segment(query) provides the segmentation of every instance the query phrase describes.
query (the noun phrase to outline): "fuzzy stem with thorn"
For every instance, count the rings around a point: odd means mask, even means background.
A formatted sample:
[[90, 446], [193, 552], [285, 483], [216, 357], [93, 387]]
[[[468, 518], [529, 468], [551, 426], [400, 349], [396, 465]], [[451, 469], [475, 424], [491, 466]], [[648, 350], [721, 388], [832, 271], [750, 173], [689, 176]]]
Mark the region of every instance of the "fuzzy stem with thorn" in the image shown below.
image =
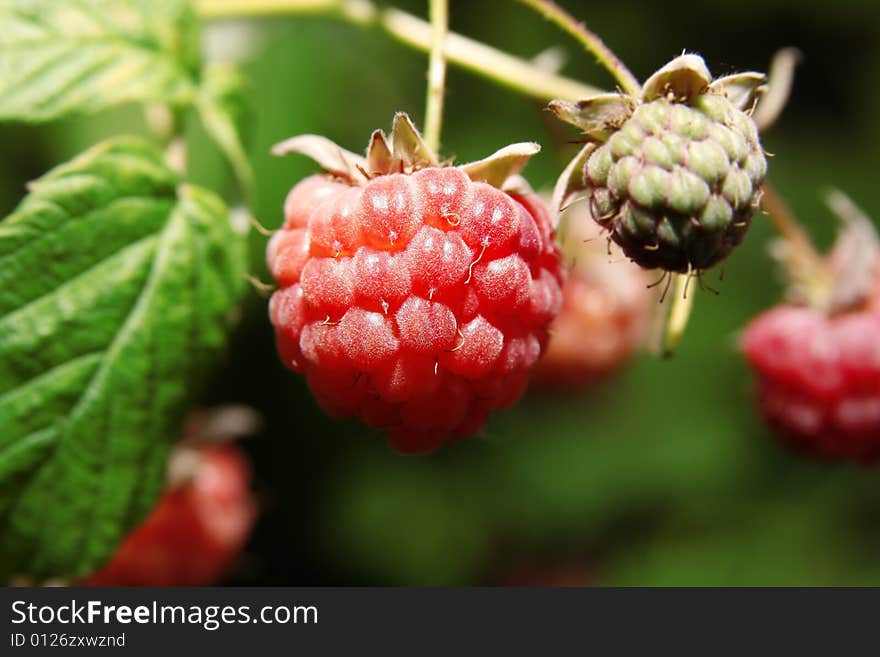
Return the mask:
[[[265, 17], [282, 14], [327, 14], [361, 26], [376, 25], [394, 38], [411, 47], [424, 52], [430, 52], [433, 31], [431, 25], [422, 19], [394, 8], [377, 8], [368, 0], [199, 0], [196, 5], [200, 15], [206, 19], [226, 19], [236, 17]], [[602, 93], [601, 89], [544, 70], [528, 61], [455, 33], [448, 33], [444, 41], [443, 53], [449, 62], [539, 100], [565, 99], [573, 101]]]
[[448, 30], [448, 0], [430, 0], [430, 16], [432, 29], [431, 46], [429, 61], [424, 137], [427, 144], [435, 153], [439, 151], [442, 122], [445, 84], [446, 64], [444, 53], [444, 44]]
[[586, 50], [594, 55], [602, 66], [607, 69], [617, 81], [624, 92], [633, 96], [638, 96], [641, 92], [641, 85], [632, 73], [625, 65], [602, 40], [599, 36], [587, 28], [585, 24], [578, 21], [564, 9], [551, 0], [518, 0], [534, 10], [578, 41]]

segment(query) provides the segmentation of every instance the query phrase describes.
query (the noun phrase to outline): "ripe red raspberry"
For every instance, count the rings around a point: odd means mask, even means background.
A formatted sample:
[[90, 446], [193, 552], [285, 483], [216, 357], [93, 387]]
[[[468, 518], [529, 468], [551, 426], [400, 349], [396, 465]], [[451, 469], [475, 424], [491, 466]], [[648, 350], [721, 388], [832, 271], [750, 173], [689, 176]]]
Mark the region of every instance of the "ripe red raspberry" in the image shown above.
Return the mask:
[[645, 270], [626, 260], [618, 248], [601, 235], [592, 222], [567, 220], [564, 214], [563, 221], [567, 228], [561, 239], [564, 253], [571, 263], [568, 277], [563, 287], [563, 300], [561, 312], [551, 325], [550, 339], [545, 354], [536, 367], [532, 380], [533, 385], [547, 389], [556, 389], [589, 384], [609, 374], [621, 365], [643, 344], [647, 333], [653, 296], [648, 288], [652, 278]]
[[144, 523], [128, 535], [110, 562], [80, 583], [89, 586], [201, 586], [214, 584], [222, 578], [244, 545], [255, 520], [256, 506], [249, 490], [250, 472], [246, 456], [231, 444], [198, 449], [179, 448], [171, 463], [183, 464], [189, 471], [189, 479], [167, 491]]
[[801, 270], [796, 287], [790, 291], [798, 302], [778, 306], [762, 314], [750, 323], [743, 334], [741, 343], [746, 358], [758, 376], [758, 401], [763, 416], [786, 440], [797, 447], [822, 457], [838, 457], [867, 462], [880, 460], [880, 270], [876, 243], [869, 223], [849, 225], [829, 259], [811, 263], [815, 269], [803, 275], [804, 253], [795, 254]]
[[390, 140], [377, 130], [365, 160], [315, 137], [294, 138], [275, 150], [313, 155], [332, 175], [314, 175], [294, 186], [285, 203], [285, 223], [268, 244], [267, 263], [280, 287], [269, 304], [281, 359], [292, 370], [303, 373], [319, 404], [334, 417], [358, 417], [370, 426], [387, 431], [392, 446], [403, 452], [428, 452], [453, 439], [480, 431], [491, 411], [515, 403], [526, 386], [528, 373], [546, 343], [548, 324], [560, 308], [562, 268], [545, 207], [516, 175], [536, 148], [532, 145], [511, 146], [484, 161], [460, 167], [441, 167], [405, 115], [397, 115]]

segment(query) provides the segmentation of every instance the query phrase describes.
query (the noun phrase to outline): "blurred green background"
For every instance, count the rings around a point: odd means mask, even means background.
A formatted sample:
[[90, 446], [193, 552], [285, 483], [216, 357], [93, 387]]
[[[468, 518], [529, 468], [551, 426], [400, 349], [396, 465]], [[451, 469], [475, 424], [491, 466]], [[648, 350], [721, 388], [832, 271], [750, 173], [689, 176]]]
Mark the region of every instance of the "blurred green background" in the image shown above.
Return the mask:
[[[610, 381], [565, 395], [529, 395], [515, 408], [494, 416], [483, 438], [466, 440], [427, 457], [403, 457], [391, 451], [380, 436], [357, 424], [331, 421], [315, 406], [302, 381], [279, 365], [263, 299], [252, 293], [228, 357], [219, 369], [203, 403], [244, 402], [260, 410], [266, 421], [264, 431], [244, 444], [252, 456], [263, 513], [241, 564], [229, 584], [500, 584], [562, 573], [569, 581], [615, 585], [880, 585], [880, 474], [850, 465], [814, 463], [780, 446], [755, 416], [749, 372], [735, 349], [736, 334], [752, 316], [775, 302], [781, 292], [765, 247], [773, 233], [759, 217], [744, 245], [727, 264], [720, 296], [701, 294], [684, 345], [671, 361], [643, 354]], [[880, 217], [877, 177], [880, 172], [880, 87], [880, 11], [874, 3], [765, 0], [707, 0], [670, 6], [644, 1], [605, 3], [564, 0], [642, 79], [684, 49], [701, 53], [716, 76], [739, 70], [765, 70], [775, 49], [793, 44], [804, 52], [790, 105], [763, 141], [772, 154], [770, 177], [823, 248], [831, 242], [836, 225], [820, 199], [831, 184], [848, 192], [871, 216]], [[243, 65], [251, 87], [249, 148], [258, 183], [255, 214], [269, 228], [279, 225], [284, 195], [315, 166], [304, 158], [273, 159], [267, 153], [272, 144], [295, 133], [320, 133], [353, 150], [361, 150], [373, 128], [388, 127], [394, 110], [405, 110], [422, 123], [426, 57], [375, 31], [316, 16], [248, 21], [246, 31], [227, 30], [212, 40], [225, 55], [238, 50], [243, 38], [258, 39]], [[449, 74], [443, 150], [465, 162], [511, 142], [536, 139], [546, 147], [525, 172], [535, 188], [549, 188], [571, 152], [571, 133], [558, 127], [536, 102], [452, 67]], [[146, 131], [139, 110], [126, 109], [42, 127], [0, 127], [0, 211], [9, 212], [23, 195], [23, 183], [110, 133]], [[510, 0], [451, 0], [452, 29], [528, 58], [557, 43], [569, 55], [564, 73], [609, 89], [613, 82], [576, 44]], [[194, 119], [190, 122], [192, 178], [237, 197], [231, 174]], [[253, 273], [268, 281], [262, 257], [266, 238], [252, 235]], [[424, 16], [426, 3], [400, 0], [392, 4]]]

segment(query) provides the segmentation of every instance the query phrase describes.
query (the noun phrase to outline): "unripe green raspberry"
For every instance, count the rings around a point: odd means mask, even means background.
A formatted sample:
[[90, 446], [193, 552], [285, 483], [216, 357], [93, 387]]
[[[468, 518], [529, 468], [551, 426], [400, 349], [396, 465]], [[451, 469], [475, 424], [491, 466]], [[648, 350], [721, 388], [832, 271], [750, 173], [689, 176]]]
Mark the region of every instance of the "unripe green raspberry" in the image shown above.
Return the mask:
[[694, 55], [682, 55], [653, 75], [646, 83], [640, 98], [607, 94], [573, 104], [555, 100], [550, 106], [561, 118], [583, 129], [589, 143], [564, 173], [556, 190], [560, 203], [577, 191], [584, 190], [593, 219], [609, 231], [612, 239], [621, 246], [627, 256], [643, 267], [679, 272], [703, 271], [723, 260], [743, 239], [758, 204], [759, 189], [768, 168], [755, 125], [744, 109], [751, 108], [764, 76], [750, 72], [713, 81], [701, 58]]

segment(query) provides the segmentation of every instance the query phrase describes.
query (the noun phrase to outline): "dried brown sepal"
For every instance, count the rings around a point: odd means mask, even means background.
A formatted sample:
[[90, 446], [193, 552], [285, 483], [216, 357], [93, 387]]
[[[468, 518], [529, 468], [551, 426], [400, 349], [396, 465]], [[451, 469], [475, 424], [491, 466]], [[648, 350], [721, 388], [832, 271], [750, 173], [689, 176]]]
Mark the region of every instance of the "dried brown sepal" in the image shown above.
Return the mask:
[[752, 116], [757, 128], [762, 132], [772, 126], [780, 116], [789, 99], [793, 86], [795, 70], [801, 59], [801, 52], [792, 46], [780, 50], [775, 53], [770, 65], [767, 77], [766, 89], [761, 95]]
[[828, 306], [833, 313], [860, 306], [872, 297], [878, 283], [878, 267], [880, 267], [880, 241], [875, 227], [868, 216], [846, 195], [838, 190], [832, 190], [828, 195], [826, 201], [831, 210], [841, 220], [841, 227], [837, 239], [826, 260], [833, 284]]
[[709, 87], [710, 91], [724, 95], [731, 104], [737, 109], [744, 111], [752, 109], [761, 95], [766, 91], [767, 75], [755, 72], [745, 72], [722, 77], [715, 80]]
[[809, 306], [830, 315], [861, 307], [873, 299], [880, 274], [880, 241], [872, 221], [842, 192], [833, 189], [826, 199], [829, 206], [841, 222], [837, 238], [831, 250], [823, 257], [819, 257], [809, 241], [783, 237], [775, 240], [771, 246], [771, 254], [780, 264], [785, 277], [787, 301], [795, 304]]
[[435, 166], [439, 164], [437, 156], [427, 144], [406, 113], [398, 112], [394, 117], [391, 134], [391, 141], [393, 164], [400, 171], [410, 171], [422, 168]]
[[585, 189], [583, 170], [588, 158], [598, 145], [594, 143], [587, 143], [567, 165], [555, 184], [550, 206], [554, 216], [554, 222], [558, 223], [560, 214], [573, 196], [579, 192]]
[[631, 115], [636, 105], [635, 100], [622, 94], [604, 94], [573, 103], [562, 100], [551, 101], [548, 106], [560, 120], [572, 124], [579, 128], [588, 139], [598, 141], [604, 141], [624, 123]]
[[500, 189], [505, 188], [506, 183], [521, 172], [530, 158], [540, 151], [540, 145], [533, 142], [524, 142], [506, 146], [484, 159], [456, 167], [476, 182], [484, 182]]
[[392, 168], [393, 158], [390, 145], [384, 132], [378, 129], [373, 132], [367, 151], [367, 171], [371, 176], [389, 172]]
[[770, 256], [780, 265], [785, 284], [785, 297], [788, 302], [798, 305], [804, 305], [824, 310], [828, 309], [833, 281], [823, 259], [816, 257], [812, 250], [805, 250], [801, 245], [781, 237], [771, 241], [769, 245]]
[[[390, 137], [381, 130], [373, 131], [366, 153], [365, 158], [343, 149], [328, 139], [315, 135], [304, 135], [285, 140], [272, 148], [273, 155], [302, 154], [313, 159], [329, 174], [352, 185], [360, 185], [377, 176], [399, 173], [411, 173], [423, 168], [449, 166], [450, 162], [440, 162], [438, 156], [427, 145], [419, 132], [406, 114], [398, 111], [394, 118]], [[506, 191], [519, 191], [530, 190], [529, 186], [519, 174], [531, 157], [540, 151], [540, 145], [530, 142], [508, 145], [484, 159], [459, 166], [460, 170], [475, 181], [484, 182]]]
[[359, 184], [367, 180], [365, 173], [369, 167], [366, 159], [342, 148], [327, 138], [317, 135], [308, 134], [293, 137], [277, 144], [272, 148], [271, 153], [276, 156], [282, 156], [290, 154], [298, 154], [305, 155], [319, 164], [326, 172], [351, 184]]
[[674, 59], [650, 76], [644, 84], [641, 101], [648, 102], [657, 98], [668, 97], [677, 102], [685, 102], [695, 96], [705, 93], [712, 80], [711, 75], [702, 57], [692, 54], [684, 54]]

